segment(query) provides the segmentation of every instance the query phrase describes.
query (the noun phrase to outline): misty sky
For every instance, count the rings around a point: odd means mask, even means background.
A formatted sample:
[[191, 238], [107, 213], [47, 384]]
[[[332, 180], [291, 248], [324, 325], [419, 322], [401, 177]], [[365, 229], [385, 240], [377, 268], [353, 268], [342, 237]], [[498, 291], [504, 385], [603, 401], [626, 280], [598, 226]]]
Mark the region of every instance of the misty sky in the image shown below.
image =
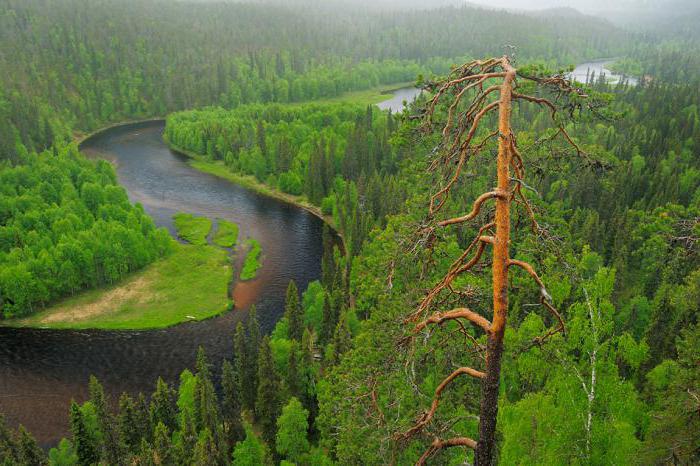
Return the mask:
[[659, 3], [664, 0], [468, 0], [470, 3], [499, 8], [521, 9], [532, 10], [559, 7], [572, 7], [585, 12], [612, 10], [618, 10], [628, 8], [638, 8], [652, 4]]

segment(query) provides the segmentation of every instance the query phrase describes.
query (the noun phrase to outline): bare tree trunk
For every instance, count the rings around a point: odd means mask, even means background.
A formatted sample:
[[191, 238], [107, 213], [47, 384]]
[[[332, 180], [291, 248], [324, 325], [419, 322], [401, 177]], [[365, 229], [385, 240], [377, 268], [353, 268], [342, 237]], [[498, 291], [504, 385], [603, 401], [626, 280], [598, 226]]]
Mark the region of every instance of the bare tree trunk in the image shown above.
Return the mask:
[[508, 302], [508, 282], [510, 227], [510, 172], [512, 139], [511, 130], [512, 86], [516, 71], [508, 67], [500, 90], [499, 113], [499, 140], [497, 170], [499, 196], [496, 201], [496, 214], [495, 218], [496, 232], [494, 239], [492, 275], [493, 279], [493, 320], [488, 336], [485, 377], [482, 382], [482, 393], [480, 411], [479, 438], [475, 456], [476, 466], [487, 466], [492, 464], [496, 429], [501, 361], [503, 350], [503, 338], [507, 318]]
[[[554, 307], [542, 281], [532, 265], [524, 261], [511, 259], [509, 253], [511, 227], [510, 204], [517, 201], [523, 205], [535, 232], [540, 230], [533, 209], [523, 191], [525, 167], [511, 127], [512, 101], [517, 100], [547, 108], [554, 123], [557, 107], [546, 98], [522, 94], [514, 91], [517, 71], [512, 67], [508, 56], [472, 61], [452, 71], [446, 80], [429, 85], [434, 95], [426, 105], [423, 128], [432, 133], [437, 104], [448, 100], [447, 116], [442, 131], [443, 139], [439, 156], [430, 164], [430, 171], [449, 166], [439, 190], [430, 197], [429, 226], [422, 228], [421, 240], [431, 249], [435, 239], [434, 229], [470, 222], [478, 217], [487, 202], [495, 201], [495, 215], [490, 212], [471, 243], [453, 263], [445, 275], [425, 296], [416, 310], [404, 320], [414, 326], [406, 341], [414, 341], [418, 334], [430, 327], [439, 326], [448, 321], [458, 321], [466, 338], [470, 337], [475, 352], [485, 357], [485, 371], [464, 366], [455, 370], [438, 385], [429, 409], [420, 414], [411, 428], [394, 436], [395, 440], [407, 440], [426, 430], [436, 414], [444, 391], [457, 377], [466, 376], [481, 379], [481, 392], [478, 441], [465, 437], [441, 438], [434, 432], [435, 439], [415, 464], [424, 465], [430, 457], [445, 448], [462, 447], [474, 449], [476, 466], [490, 466], [494, 461], [501, 363], [504, 348], [503, 339], [507, 321], [509, 268], [515, 266], [526, 272], [539, 287], [541, 307], [550, 313], [558, 324], [532, 341], [532, 345], [539, 345], [553, 335], [565, 330], [563, 319]], [[453, 218], [443, 219], [436, 218], [459, 179], [468, 160], [477, 156], [496, 136], [498, 140], [497, 188], [477, 197], [470, 212]], [[493, 317], [491, 322], [484, 315], [462, 306], [449, 310], [433, 310], [441, 293], [457, 294], [461, 299], [465, 296], [453, 287], [455, 278], [471, 270], [481, 259], [488, 245], [492, 246]], [[553, 91], [559, 96], [576, 94], [577, 100], [588, 97], [562, 77], [520, 76], [525, 80]], [[483, 117], [498, 112], [498, 129], [483, 135], [477, 130], [484, 125]], [[466, 330], [462, 321], [466, 321], [486, 333], [485, 356], [482, 344]], [[558, 123], [558, 131], [552, 138], [560, 135], [581, 154], [585, 155], [567, 133], [563, 125]], [[460, 111], [460, 103], [470, 89], [474, 93], [464, 111]], [[497, 94], [499, 100], [489, 101], [488, 96]]]

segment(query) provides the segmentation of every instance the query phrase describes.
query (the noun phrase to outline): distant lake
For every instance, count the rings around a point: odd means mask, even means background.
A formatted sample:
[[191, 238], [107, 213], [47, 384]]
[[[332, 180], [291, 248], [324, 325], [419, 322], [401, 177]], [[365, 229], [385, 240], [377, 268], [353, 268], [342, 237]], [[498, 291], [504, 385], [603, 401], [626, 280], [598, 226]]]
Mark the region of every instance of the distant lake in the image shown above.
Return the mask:
[[596, 81], [601, 75], [605, 76], [606, 81], [612, 84], [619, 84], [623, 79], [626, 79], [630, 85], [635, 85], [639, 82], [637, 78], [627, 76], [615, 73], [608, 68], [615, 60], [606, 59], [604, 60], [597, 60], [579, 64], [570, 75], [575, 81], [582, 83], [586, 83], [587, 77], [594, 73], [595, 73]]
[[415, 87], [406, 87], [387, 92], [387, 95], [391, 94], [391, 97], [384, 101], [377, 104], [378, 107], [382, 110], [389, 110], [393, 113], [397, 113], [402, 112], [405, 106], [403, 102], [411, 103], [421, 94], [422, 90]]

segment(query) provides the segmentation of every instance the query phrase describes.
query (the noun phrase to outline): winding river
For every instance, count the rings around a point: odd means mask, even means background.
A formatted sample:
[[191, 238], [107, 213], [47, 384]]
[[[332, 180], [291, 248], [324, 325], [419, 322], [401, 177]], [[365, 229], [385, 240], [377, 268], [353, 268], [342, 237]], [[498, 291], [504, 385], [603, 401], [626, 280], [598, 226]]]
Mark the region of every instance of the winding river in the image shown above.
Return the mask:
[[172, 215], [180, 210], [239, 223], [241, 239], [251, 236], [262, 242], [263, 266], [255, 280], [234, 284], [232, 292], [237, 309], [216, 318], [157, 331], [70, 331], [0, 328], [0, 413], [4, 413], [10, 425], [24, 424], [44, 446], [55, 444], [68, 430], [68, 408], [72, 398], [81, 401], [87, 397], [87, 384], [90, 374], [97, 375], [110, 395], [117, 397], [122, 391], [151, 393], [158, 375], [173, 383], [184, 368], [193, 366], [197, 346], [204, 346], [217, 371], [223, 358], [232, 356], [232, 336], [237, 322], [244, 318], [250, 305], [256, 304], [263, 331], [269, 332], [283, 311], [285, 293], [289, 280], [294, 279], [302, 290], [319, 276], [322, 250], [322, 221], [305, 210], [255, 193], [216, 177], [193, 170], [183, 157], [170, 151], [161, 138], [164, 122], [150, 122], [111, 129], [87, 141], [81, 149], [88, 156], [108, 159], [116, 165], [119, 181], [126, 188], [131, 201], [141, 203], [158, 225], [172, 229]]

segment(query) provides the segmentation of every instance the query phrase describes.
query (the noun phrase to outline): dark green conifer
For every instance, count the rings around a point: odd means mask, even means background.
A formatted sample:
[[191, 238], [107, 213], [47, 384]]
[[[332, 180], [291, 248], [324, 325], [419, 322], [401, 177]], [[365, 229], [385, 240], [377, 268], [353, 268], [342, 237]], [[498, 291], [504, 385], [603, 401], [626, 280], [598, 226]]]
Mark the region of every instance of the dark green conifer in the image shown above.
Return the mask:
[[271, 352], [269, 337], [264, 336], [260, 349], [258, 365], [258, 381], [256, 407], [255, 413], [256, 419], [261, 427], [263, 439], [270, 445], [274, 444], [276, 429], [276, 420], [279, 414], [281, 408], [280, 404], [280, 382]]
[[301, 341], [304, 329], [303, 315], [299, 300], [299, 294], [298, 289], [294, 281], [292, 279], [289, 283], [286, 294], [285, 314], [288, 324], [288, 338], [292, 340]]

